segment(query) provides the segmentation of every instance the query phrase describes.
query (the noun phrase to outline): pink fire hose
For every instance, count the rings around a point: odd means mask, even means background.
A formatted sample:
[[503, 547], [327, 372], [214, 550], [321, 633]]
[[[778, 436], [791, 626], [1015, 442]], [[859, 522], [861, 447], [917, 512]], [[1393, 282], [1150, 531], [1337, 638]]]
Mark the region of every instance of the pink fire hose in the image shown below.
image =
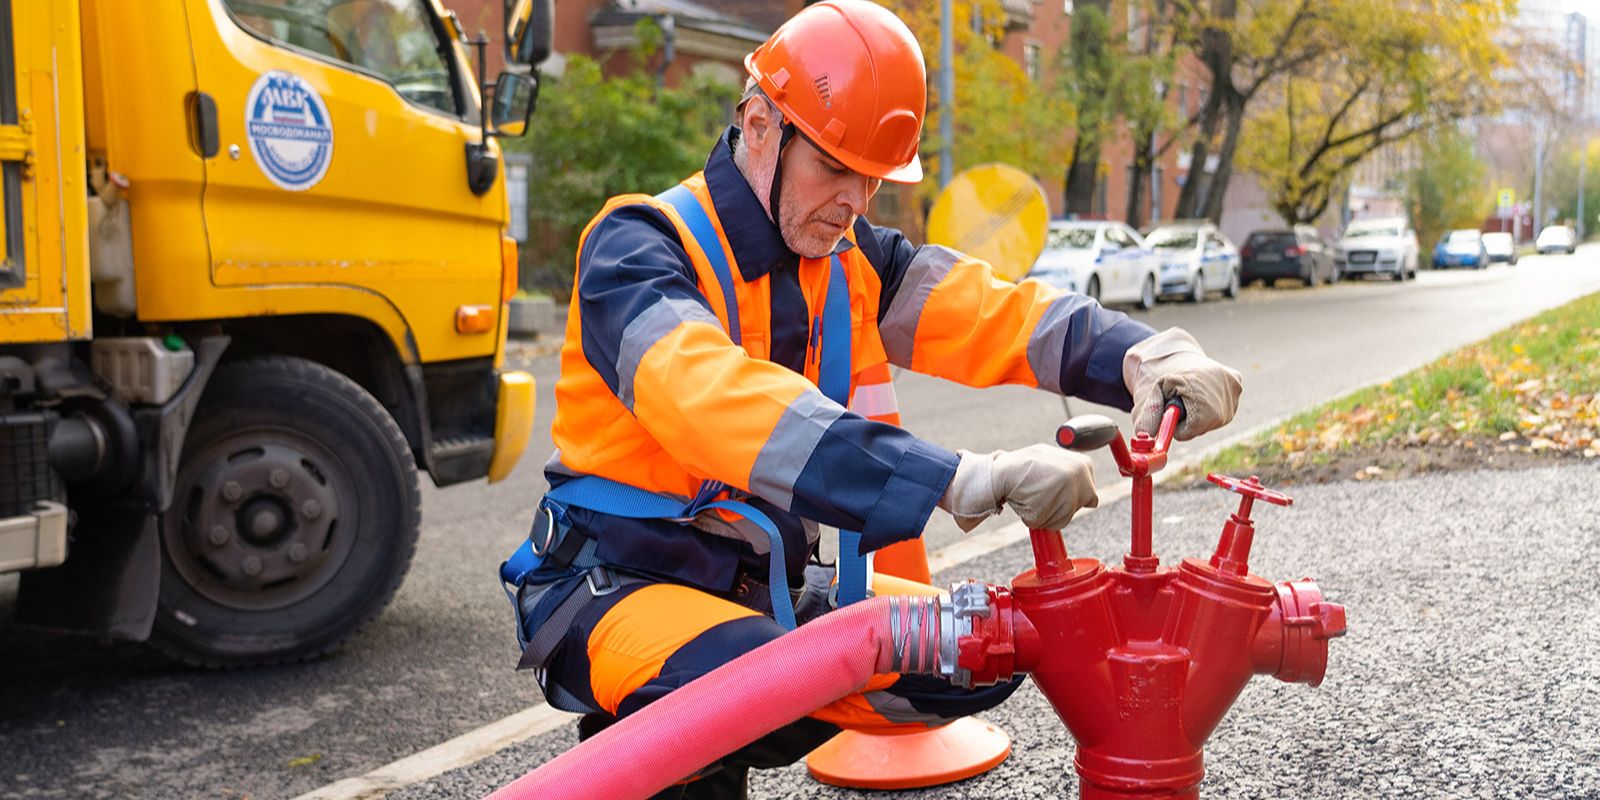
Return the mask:
[[873, 675], [891, 673], [934, 673], [940, 670], [940, 602], [934, 597], [879, 597], [834, 611], [746, 654], [672, 692], [490, 795], [490, 800], [642, 800], [694, 774], [697, 770], [777, 729], [835, 701], [861, 690]]

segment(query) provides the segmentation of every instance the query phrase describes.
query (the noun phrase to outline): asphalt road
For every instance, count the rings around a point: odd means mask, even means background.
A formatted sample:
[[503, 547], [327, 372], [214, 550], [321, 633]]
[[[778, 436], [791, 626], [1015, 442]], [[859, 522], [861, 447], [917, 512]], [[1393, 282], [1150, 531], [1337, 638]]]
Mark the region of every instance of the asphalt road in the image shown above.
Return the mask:
[[[494, 567], [525, 531], [541, 482], [539, 467], [549, 453], [548, 431], [556, 364], [548, 356], [532, 361], [541, 399], [534, 440], [519, 469], [506, 483], [424, 491], [424, 531], [412, 572], [388, 612], [338, 653], [316, 664], [212, 674], [176, 666], [139, 645], [63, 637], [0, 624], [0, 797], [288, 797], [380, 767], [540, 702], [532, 681], [511, 671], [516, 655], [508, 605], [493, 579]], [[1343, 284], [1315, 289], [1250, 290], [1238, 301], [1167, 305], [1143, 315], [1153, 326], [1185, 326], [1218, 358], [1244, 371], [1246, 394], [1233, 427], [1186, 446], [1190, 453], [1328, 398], [1405, 371], [1524, 317], [1600, 289], [1600, 247], [1585, 247], [1574, 257], [1525, 258], [1517, 268], [1496, 267], [1484, 272], [1423, 273], [1416, 282]], [[1064, 416], [1061, 400], [1017, 387], [978, 391], [906, 374], [898, 385], [908, 427], [940, 444], [977, 450], [1017, 447], [1048, 439]], [[961, 574], [1001, 581], [1016, 571], [1015, 564], [969, 564]], [[931, 549], [955, 540], [955, 528], [938, 514], [927, 535]], [[1295, 570], [1328, 575], [1336, 557], [1319, 555]], [[0, 615], [10, 610], [15, 577], [0, 577]], [[1098, 512], [1084, 519], [1083, 531], [1114, 516]], [[1104, 485], [1117, 480], [1108, 463], [1099, 471]], [[1103, 410], [1073, 401], [1073, 413]]]

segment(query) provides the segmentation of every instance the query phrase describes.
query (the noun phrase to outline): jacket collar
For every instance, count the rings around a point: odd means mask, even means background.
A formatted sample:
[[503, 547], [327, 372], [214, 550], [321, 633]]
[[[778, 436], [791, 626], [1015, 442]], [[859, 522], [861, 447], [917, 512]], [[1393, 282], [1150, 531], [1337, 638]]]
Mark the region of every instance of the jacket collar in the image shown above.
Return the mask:
[[[722, 227], [742, 277], [747, 282], [756, 280], [780, 268], [797, 270], [800, 257], [788, 248], [774, 222], [770, 219], [745, 178], [733, 161], [733, 148], [740, 134], [738, 126], [730, 126], [719, 139], [706, 163], [704, 175], [715, 213]], [[841, 238], [833, 253], [840, 254], [854, 246], [848, 239]]]

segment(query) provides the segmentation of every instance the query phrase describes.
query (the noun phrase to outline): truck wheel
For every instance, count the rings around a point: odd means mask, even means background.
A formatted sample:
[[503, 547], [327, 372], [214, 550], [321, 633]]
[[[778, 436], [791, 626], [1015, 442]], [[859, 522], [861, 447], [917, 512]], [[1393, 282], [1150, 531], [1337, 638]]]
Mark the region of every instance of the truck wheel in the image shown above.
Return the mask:
[[377, 616], [392, 598], [410, 565], [420, 529], [420, 498], [417, 467], [401, 431], [382, 405], [356, 383], [331, 369], [304, 359], [274, 356], [224, 365], [209, 383], [185, 442], [172, 504], [161, 520], [162, 568], [159, 603], [151, 641], [171, 656], [204, 667], [248, 666], [304, 660], [326, 654]]

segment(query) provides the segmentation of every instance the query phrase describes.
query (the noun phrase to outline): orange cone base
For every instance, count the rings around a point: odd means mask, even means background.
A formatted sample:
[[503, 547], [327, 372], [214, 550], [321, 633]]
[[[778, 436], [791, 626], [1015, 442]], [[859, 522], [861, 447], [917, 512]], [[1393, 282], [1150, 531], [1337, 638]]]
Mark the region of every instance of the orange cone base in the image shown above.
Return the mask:
[[821, 783], [845, 787], [877, 789], [909, 789], [935, 786], [973, 777], [994, 768], [1008, 757], [1011, 747], [1009, 735], [995, 726], [972, 717], [965, 717], [941, 727], [902, 734], [873, 734], [846, 730], [809, 754], [807, 764], [810, 774]]

